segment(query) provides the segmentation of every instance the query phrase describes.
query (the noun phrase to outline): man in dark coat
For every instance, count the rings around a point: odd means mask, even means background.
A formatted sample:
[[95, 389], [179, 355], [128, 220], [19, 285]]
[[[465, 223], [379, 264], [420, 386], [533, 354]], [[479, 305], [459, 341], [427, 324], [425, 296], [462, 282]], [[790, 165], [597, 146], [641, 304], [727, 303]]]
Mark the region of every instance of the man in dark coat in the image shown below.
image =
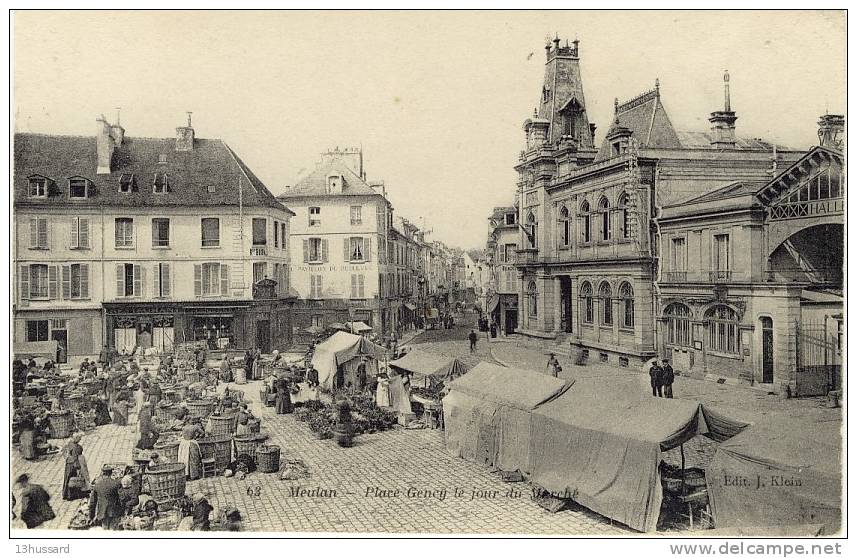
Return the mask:
[[152, 407], [150, 402], [145, 402], [139, 414], [138, 424], [140, 437], [137, 446], [138, 449], [152, 449], [158, 438], [158, 434], [154, 427], [152, 419]]
[[193, 516], [192, 530], [197, 531], [210, 531], [210, 514], [213, 510], [213, 508], [205, 497], [200, 493], [198, 493], [193, 496], [192, 518]]
[[654, 361], [651, 366], [649, 371], [650, 381], [653, 396], [663, 397], [662, 387], [663, 371], [656, 360]]
[[673, 398], [673, 390], [672, 386], [674, 382], [674, 371], [667, 359], [664, 358], [662, 368], [662, 381], [664, 398]]
[[470, 353], [474, 353], [476, 349], [477, 337], [475, 331], [471, 330], [470, 335], [469, 333], [468, 337], [470, 344]]
[[287, 378], [285, 376], [280, 378], [276, 382], [276, 392], [275, 409], [277, 414], [291, 414], [294, 409], [291, 399], [290, 392], [290, 384]]
[[21, 489], [20, 495], [21, 501], [21, 518], [29, 529], [33, 529], [38, 527], [47, 521], [53, 520], [56, 516], [49, 502], [50, 497], [46, 490], [40, 485], [30, 483], [28, 474], [22, 474], [16, 479], [16, 483]]
[[105, 464], [102, 468], [102, 476], [95, 482], [91, 493], [89, 506], [90, 520], [108, 530], [116, 530], [119, 524], [119, 520], [123, 514], [123, 511], [119, 496], [120, 482], [112, 477], [112, 467]]

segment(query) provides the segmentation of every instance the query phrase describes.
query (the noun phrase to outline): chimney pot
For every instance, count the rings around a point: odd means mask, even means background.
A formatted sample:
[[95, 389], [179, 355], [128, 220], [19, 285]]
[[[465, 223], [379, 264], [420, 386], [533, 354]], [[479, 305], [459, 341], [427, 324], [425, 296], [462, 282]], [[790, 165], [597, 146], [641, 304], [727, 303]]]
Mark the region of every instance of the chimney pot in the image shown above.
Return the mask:
[[188, 111], [187, 113], [188, 117], [187, 126], [183, 127], [176, 127], [176, 151], [192, 151], [194, 147], [195, 132], [191, 124], [191, 116], [192, 112]]
[[112, 157], [115, 146], [115, 142], [110, 124], [106, 120], [104, 116], [100, 115], [96, 120], [96, 149], [97, 163], [96, 174], [108, 174], [112, 172]]

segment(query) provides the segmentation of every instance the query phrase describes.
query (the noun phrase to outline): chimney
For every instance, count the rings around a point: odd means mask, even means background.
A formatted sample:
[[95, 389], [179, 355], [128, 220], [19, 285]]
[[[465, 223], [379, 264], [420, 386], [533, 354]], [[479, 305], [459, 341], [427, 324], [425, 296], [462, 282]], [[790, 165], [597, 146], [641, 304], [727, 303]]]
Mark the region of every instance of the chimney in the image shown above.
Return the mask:
[[121, 126], [120, 121], [120, 114], [121, 106], [116, 108], [117, 111], [115, 124], [111, 125], [110, 133], [114, 140], [116, 146], [122, 145], [124, 138], [125, 129]]
[[737, 118], [734, 111], [731, 110], [731, 103], [729, 85], [729, 77], [728, 70], [726, 70], [723, 77], [724, 83], [724, 110], [712, 112], [709, 119], [712, 124], [711, 130], [713, 134], [713, 138], [711, 142], [714, 147], [725, 149], [734, 148], [736, 143], [735, 128], [735, 122]]
[[844, 115], [830, 114], [826, 114], [821, 116], [818, 122], [819, 127], [818, 134], [820, 146], [840, 151], [843, 151], [844, 135], [844, 126], [845, 124]]
[[115, 147], [115, 141], [111, 132], [111, 125], [106, 121], [105, 117], [102, 115], [96, 119], [97, 126], [96, 135], [97, 167], [96, 174], [108, 174], [112, 171], [111, 167], [113, 151]]
[[187, 126], [176, 128], [176, 151], [192, 151], [194, 147], [194, 141], [195, 137], [191, 119], [192, 112], [188, 111], [187, 114]]

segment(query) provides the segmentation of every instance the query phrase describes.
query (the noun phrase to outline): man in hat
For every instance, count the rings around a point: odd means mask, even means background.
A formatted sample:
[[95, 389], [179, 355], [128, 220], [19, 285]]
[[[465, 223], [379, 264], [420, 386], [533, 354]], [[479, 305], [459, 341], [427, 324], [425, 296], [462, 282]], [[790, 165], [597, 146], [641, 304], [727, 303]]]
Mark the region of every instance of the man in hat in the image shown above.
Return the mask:
[[119, 496], [120, 482], [112, 477], [112, 466], [105, 464], [102, 468], [102, 475], [94, 484], [91, 493], [89, 507], [90, 521], [94, 524], [99, 524], [106, 530], [117, 530], [123, 511]]
[[33, 529], [38, 527], [47, 521], [53, 520], [56, 516], [49, 502], [50, 497], [46, 490], [40, 485], [29, 483], [29, 475], [23, 474], [16, 478], [15, 486], [20, 490], [19, 496], [21, 500], [21, 518], [29, 529]]
[[662, 374], [663, 396], [666, 398], [673, 398], [673, 390], [672, 386], [674, 382], [674, 371], [670, 364], [668, 359], [663, 359], [662, 364]]
[[663, 385], [662, 383], [663, 371], [656, 359], [651, 364], [649, 372], [650, 380], [650, 384], [652, 388], [652, 395], [658, 397], [663, 397]]
[[474, 353], [476, 350], [477, 336], [474, 330], [471, 329], [471, 331], [468, 336], [469, 341], [470, 345], [470, 353]]

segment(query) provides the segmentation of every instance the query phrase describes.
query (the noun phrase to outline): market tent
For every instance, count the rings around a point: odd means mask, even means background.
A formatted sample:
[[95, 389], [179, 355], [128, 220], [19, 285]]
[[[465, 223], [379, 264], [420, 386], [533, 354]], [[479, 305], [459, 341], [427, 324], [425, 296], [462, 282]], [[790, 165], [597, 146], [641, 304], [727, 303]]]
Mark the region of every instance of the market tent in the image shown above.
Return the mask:
[[48, 341], [22, 342], [17, 342], [13, 343], [13, 353], [16, 358], [30, 357], [37, 358], [41, 358], [54, 361], [57, 357], [58, 344], [56, 340], [50, 340]]
[[372, 377], [378, 373], [378, 361], [386, 358], [384, 349], [361, 336], [339, 331], [335, 333], [326, 340], [315, 347], [312, 364], [319, 373], [319, 384], [328, 389], [332, 388], [338, 367], [342, 367], [344, 380], [353, 383], [356, 375], [356, 369], [363, 357], [366, 357], [367, 369], [367, 376]]
[[390, 366], [396, 370], [406, 371], [411, 374], [411, 385], [421, 384], [427, 388], [429, 383], [435, 384], [450, 381], [466, 373], [466, 367], [462, 362], [455, 358], [444, 357], [422, 351], [418, 349], [413, 349], [400, 358], [389, 362]]
[[359, 334], [365, 332], [370, 331], [374, 328], [361, 321], [353, 321], [351, 322], [346, 322], [344, 325], [347, 330], [354, 333]]
[[678, 446], [698, 434], [705, 434], [718, 439], [734, 434], [747, 425], [713, 411], [706, 411], [698, 402], [652, 397], [641, 375], [609, 378], [578, 378], [567, 392], [533, 411], [530, 442], [531, 481], [558, 497], [570, 498], [589, 509], [641, 531], [655, 530], [661, 506], [662, 490], [658, 467], [662, 452]]
[[[824, 524], [826, 534], [831, 535], [841, 531], [841, 493], [842, 487], [841, 434], [837, 423], [817, 424], [815, 428], [800, 430], [796, 425], [787, 423], [755, 425], [720, 445], [706, 472], [710, 506], [717, 527], [755, 530], [757, 535], [763, 535], [765, 526], [778, 525]], [[742, 486], [743, 479], [747, 479], [748, 486]]]
[[556, 397], [569, 387], [567, 382], [551, 376], [530, 370], [501, 367], [497, 365], [482, 362], [467, 373], [449, 384], [450, 392], [443, 400], [446, 445], [451, 454], [501, 470], [526, 472], [529, 461], [530, 412], [539, 405]]

